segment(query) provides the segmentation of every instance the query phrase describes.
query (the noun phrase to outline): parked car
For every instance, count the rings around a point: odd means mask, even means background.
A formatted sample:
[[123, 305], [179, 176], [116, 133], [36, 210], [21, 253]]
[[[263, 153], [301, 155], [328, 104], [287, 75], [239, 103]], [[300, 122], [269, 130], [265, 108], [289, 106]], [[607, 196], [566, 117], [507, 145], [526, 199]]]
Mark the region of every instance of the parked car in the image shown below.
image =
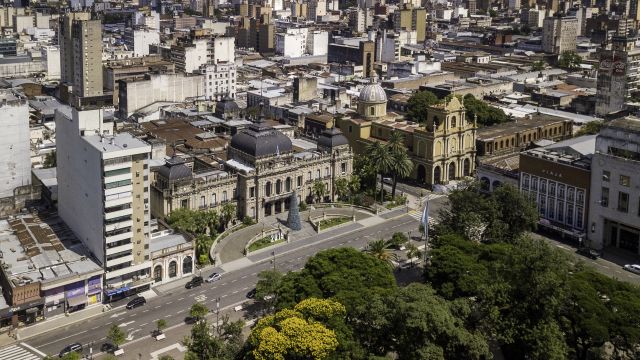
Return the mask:
[[108, 343], [103, 343], [100, 349], [101, 349], [102, 352], [107, 353], [113, 354], [118, 348], [118, 347], [111, 343], [107, 342]]
[[83, 349], [82, 345], [79, 343], [74, 343], [67, 346], [59, 353], [59, 357], [62, 358], [68, 354], [73, 352], [82, 353]]
[[640, 265], [636, 264], [628, 264], [623, 266], [624, 270], [626, 270], [633, 273], [638, 274], [640, 275]]
[[253, 299], [255, 297], [256, 293], [256, 288], [253, 288], [253, 289], [249, 291], [246, 295], [247, 298], [249, 299]]
[[200, 276], [194, 276], [190, 281], [186, 283], [185, 288], [188, 289], [189, 289], [202, 285], [203, 281], [203, 278]]
[[219, 273], [213, 273], [207, 278], [206, 282], [209, 283], [217, 281], [221, 279], [221, 274]]
[[600, 256], [600, 252], [596, 251], [598, 250], [591, 249], [587, 247], [581, 247], [583, 248], [579, 248], [577, 251], [578, 254], [582, 255], [594, 260], [598, 259]]
[[127, 303], [126, 308], [130, 310], [143, 305], [146, 304], [146, 300], [144, 297], [140, 296], [138, 296]]

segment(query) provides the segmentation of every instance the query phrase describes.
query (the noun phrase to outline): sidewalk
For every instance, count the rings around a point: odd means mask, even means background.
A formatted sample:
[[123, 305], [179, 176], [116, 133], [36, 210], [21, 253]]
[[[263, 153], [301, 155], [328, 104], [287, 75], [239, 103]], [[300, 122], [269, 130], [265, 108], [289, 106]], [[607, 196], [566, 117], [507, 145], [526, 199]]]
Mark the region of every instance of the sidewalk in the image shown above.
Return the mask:
[[106, 311], [104, 305], [98, 305], [93, 307], [72, 313], [67, 316], [63, 315], [53, 318], [45, 320], [27, 327], [17, 329], [17, 339], [22, 340], [47, 332], [51, 330], [69, 326], [75, 323], [86, 320], [92, 317], [100, 314]]

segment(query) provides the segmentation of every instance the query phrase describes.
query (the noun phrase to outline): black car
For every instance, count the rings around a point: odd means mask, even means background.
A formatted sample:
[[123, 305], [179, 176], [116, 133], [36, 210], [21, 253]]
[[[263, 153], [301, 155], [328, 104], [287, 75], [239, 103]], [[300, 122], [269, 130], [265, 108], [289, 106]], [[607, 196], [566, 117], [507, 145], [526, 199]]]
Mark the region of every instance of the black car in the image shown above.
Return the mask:
[[194, 276], [190, 281], [186, 283], [185, 288], [188, 289], [189, 289], [202, 285], [203, 281], [203, 278], [200, 276]]
[[143, 305], [146, 304], [146, 300], [144, 297], [140, 296], [138, 296], [127, 303], [126, 308], [130, 310]]
[[110, 343], [106, 342], [108, 343], [103, 343], [100, 348], [102, 352], [107, 353], [113, 354], [118, 348], [118, 347], [111, 343]]
[[585, 247], [581, 248], [580, 247], [577, 251], [578, 254], [582, 255], [594, 260], [598, 259], [600, 257], [600, 253], [598, 251]]
[[249, 299], [253, 299], [255, 297], [256, 293], [256, 288], [255, 288], [251, 290], [246, 294], [247, 299], [248, 298]]
[[74, 343], [67, 346], [59, 353], [59, 357], [62, 358], [68, 354], [73, 352], [82, 353], [83, 349], [82, 345], [79, 343]]

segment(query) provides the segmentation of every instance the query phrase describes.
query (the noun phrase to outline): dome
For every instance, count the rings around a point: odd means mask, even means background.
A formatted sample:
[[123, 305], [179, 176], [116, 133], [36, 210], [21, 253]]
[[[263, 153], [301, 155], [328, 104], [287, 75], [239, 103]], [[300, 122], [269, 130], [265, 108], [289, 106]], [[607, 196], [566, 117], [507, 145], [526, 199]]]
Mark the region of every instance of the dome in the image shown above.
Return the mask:
[[379, 103], [386, 102], [387, 98], [386, 94], [384, 90], [380, 85], [376, 83], [372, 83], [364, 86], [359, 95], [359, 102]]
[[225, 97], [225, 98], [217, 102], [215, 108], [215, 115], [222, 116], [232, 114], [236, 114], [240, 111], [239, 107], [235, 101], [229, 97]]
[[318, 147], [331, 148], [344, 145], [348, 145], [348, 141], [346, 137], [342, 133], [339, 129], [332, 128], [324, 131], [322, 133], [318, 138], [317, 145], [318, 143]]
[[170, 181], [173, 181], [191, 177], [192, 173], [191, 169], [185, 165], [183, 160], [176, 157], [174, 157], [166, 161], [165, 165], [161, 166], [158, 170], [158, 173], [162, 176], [166, 178]]
[[267, 125], [264, 121], [260, 121], [251, 125], [248, 129], [238, 132], [232, 137], [230, 146], [234, 149], [250, 155], [256, 158], [266, 157], [289, 152], [293, 150], [292, 142], [288, 137], [281, 132]]

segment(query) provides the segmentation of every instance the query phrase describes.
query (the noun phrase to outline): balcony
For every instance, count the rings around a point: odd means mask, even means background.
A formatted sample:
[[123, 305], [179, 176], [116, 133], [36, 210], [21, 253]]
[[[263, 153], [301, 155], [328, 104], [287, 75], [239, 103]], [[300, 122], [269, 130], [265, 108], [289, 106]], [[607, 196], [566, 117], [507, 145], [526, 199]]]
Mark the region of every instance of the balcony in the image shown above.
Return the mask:
[[107, 232], [123, 228], [130, 227], [133, 225], [133, 220], [128, 220], [124, 221], [112, 224], [105, 225], [105, 231]]
[[108, 220], [120, 217], [127, 216], [131, 216], [132, 214], [132, 208], [128, 208], [128, 209], [119, 210], [105, 213], [105, 220]]
[[109, 199], [109, 196], [124, 193], [129, 193], [129, 197], [131, 196], [132, 186], [133, 185], [123, 185], [125, 186], [121, 186], [109, 189], [105, 189], [104, 192], [106, 199]]
[[133, 244], [130, 243], [126, 244], [106, 249], [106, 254], [107, 256], [110, 255], [126, 251], [132, 251], [132, 245]]
[[106, 261], [106, 266], [109, 267], [115, 266], [121, 264], [134, 261], [133, 260], [133, 256], [131, 253], [130, 255], [126, 255], [115, 259], [109, 260]]
[[108, 245], [110, 243], [119, 241], [129, 239], [133, 236], [133, 232], [129, 229], [128, 231], [124, 231], [124, 232], [108, 236], [105, 237], [105, 241]]

